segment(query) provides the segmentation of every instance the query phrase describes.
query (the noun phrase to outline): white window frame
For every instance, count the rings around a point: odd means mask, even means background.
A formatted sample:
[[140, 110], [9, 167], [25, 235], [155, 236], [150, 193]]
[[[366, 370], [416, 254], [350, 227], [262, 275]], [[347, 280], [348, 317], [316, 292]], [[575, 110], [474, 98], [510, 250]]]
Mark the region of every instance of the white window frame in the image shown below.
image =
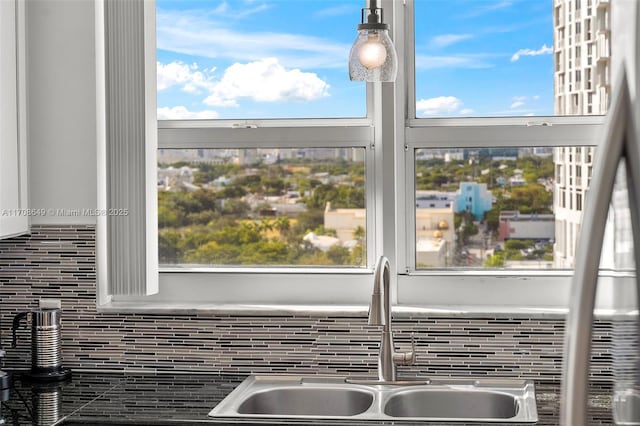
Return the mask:
[[[380, 219], [383, 209], [383, 197], [379, 188], [388, 185], [381, 158], [383, 127], [373, 124], [374, 104], [379, 103], [381, 85], [366, 84], [366, 104], [367, 116], [360, 118], [221, 120], [170, 120], [158, 121], [158, 149], [183, 148], [245, 148], [352, 147], [365, 149], [367, 229], [367, 265], [362, 268], [263, 267], [259, 268], [234, 267], [216, 268], [199, 267], [187, 268], [160, 266], [158, 288], [155, 294], [138, 296], [109, 294], [104, 290], [109, 287], [99, 275], [99, 309], [106, 310], [173, 309], [177, 306], [204, 306], [208, 309], [222, 309], [243, 310], [243, 306], [288, 305], [363, 305], [369, 303], [374, 261], [381, 249], [383, 228]], [[106, 252], [99, 222], [98, 247]], [[146, 66], [155, 68], [155, 58], [146, 57]], [[148, 21], [149, 17], [145, 15], [145, 27], [155, 27], [154, 23]], [[98, 21], [105, 18], [97, 16]], [[105, 264], [100, 270], [107, 269]]]
[[[160, 293], [150, 298], [165, 301], [181, 300], [188, 302], [202, 301], [204, 294], [213, 293], [207, 300], [220, 305], [253, 303], [270, 304], [364, 303], [367, 292], [363, 289], [370, 286], [371, 269], [376, 251], [376, 199], [375, 195], [376, 175], [374, 132], [370, 118], [358, 119], [256, 120], [159, 121], [159, 149], [182, 148], [277, 148], [352, 147], [365, 149], [365, 179], [367, 183], [365, 190], [367, 217], [367, 264], [364, 268], [261, 267], [257, 268], [235, 267], [197, 267], [189, 268], [160, 266]], [[194, 290], [184, 291], [186, 285], [195, 286]]]
[[[405, 62], [407, 83], [400, 104], [406, 105], [406, 122], [403, 154], [396, 159], [398, 170], [404, 170], [404, 174], [399, 174], [397, 184], [398, 192], [404, 191], [404, 203], [398, 203], [398, 228], [404, 231], [398, 233], [398, 264], [397, 305], [404, 306], [425, 305], [437, 309], [467, 311], [564, 312], [569, 303], [569, 290], [572, 272], [567, 270], [539, 270], [519, 271], [478, 269], [474, 270], [417, 270], [415, 262], [415, 171], [414, 154], [416, 149], [429, 148], [511, 147], [524, 146], [588, 146], [597, 144], [604, 117], [600, 116], [500, 117], [478, 118], [417, 118], [416, 111], [415, 68], [414, 55], [405, 55]], [[404, 20], [396, 19], [394, 27], [396, 32], [404, 30], [405, 47], [408, 52], [415, 52], [415, 0], [404, 0]], [[603, 271], [599, 307], [611, 307], [613, 277], [618, 275], [612, 271]]]
[[[428, 308], [430, 312], [565, 312], [567, 305], [571, 271], [541, 271], [461, 270], [439, 271], [417, 270], [415, 264], [414, 151], [421, 148], [496, 146], [577, 146], [594, 145], [604, 117], [563, 117], [451, 118], [417, 119], [415, 112], [415, 87], [414, 56], [405, 52], [414, 52], [414, 0], [382, 0], [386, 19], [392, 23], [393, 38], [400, 58], [398, 80], [394, 83], [367, 84], [367, 117], [358, 119], [158, 121], [158, 148], [220, 148], [299, 147], [299, 141], [304, 140], [307, 147], [355, 146], [366, 148], [367, 210], [367, 268], [300, 269], [266, 268], [243, 269], [232, 268], [160, 269], [159, 293], [148, 296], [104, 296], [104, 284], [99, 283], [99, 309], [105, 311], [204, 310], [221, 312], [264, 311], [282, 313], [301, 309], [307, 313], [316, 309], [334, 312], [364, 312], [370, 300], [374, 260], [383, 253], [390, 259], [392, 267], [392, 301], [398, 310]], [[602, 280], [602, 306], [610, 306], [613, 276]]]

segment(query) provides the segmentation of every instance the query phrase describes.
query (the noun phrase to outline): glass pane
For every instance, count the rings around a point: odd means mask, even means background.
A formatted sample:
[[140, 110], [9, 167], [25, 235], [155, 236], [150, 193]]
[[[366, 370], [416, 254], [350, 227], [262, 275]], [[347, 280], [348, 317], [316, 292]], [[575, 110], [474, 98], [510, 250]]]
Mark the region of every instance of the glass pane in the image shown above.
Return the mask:
[[157, 0], [158, 119], [230, 119], [362, 117], [366, 116], [365, 83], [351, 82], [348, 76], [348, 56], [359, 23], [362, 0], [333, 0], [318, 2], [302, 0], [254, 1], [242, 0]]
[[588, 187], [591, 181], [594, 147], [515, 147], [509, 148], [419, 149], [415, 150], [416, 181], [416, 264], [418, 268], [443, 268], [448, 267], [528, 269], [572, 268], [576, 252], [576, 244]]
[[365, 148], [301, 148], [293, 149], [159, 149], [158, 172], [159, 259], [161, 265], [182, 266], [340, 266], [363, 267], [366, 265]]
[[539, 116], [605, 114], [610, 93], [610, 2], [606, 0], [554, 0], [538, 1], [462, 0], [415, 0], [416, 88], [416, 117], [513, 116]]

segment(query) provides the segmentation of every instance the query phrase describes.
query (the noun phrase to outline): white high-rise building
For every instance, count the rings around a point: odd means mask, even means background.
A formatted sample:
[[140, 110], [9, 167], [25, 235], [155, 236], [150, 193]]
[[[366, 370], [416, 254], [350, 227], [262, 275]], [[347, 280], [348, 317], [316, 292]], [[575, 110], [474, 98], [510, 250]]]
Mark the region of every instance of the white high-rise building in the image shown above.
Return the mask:
[[[600, 115], [606, 113], [610, 95], [610, 22], [611, 0], [553, 0], [554, 39], [554, 103], [556, 115]], [[573, 268], [576, 249], [577, 236], [580, 229], [584, 201], [591, 181], [594, 152], [594, 147], [554, 148], [555, 178], [554, 197], [555, 233], [554, 266], [558, 268]]]

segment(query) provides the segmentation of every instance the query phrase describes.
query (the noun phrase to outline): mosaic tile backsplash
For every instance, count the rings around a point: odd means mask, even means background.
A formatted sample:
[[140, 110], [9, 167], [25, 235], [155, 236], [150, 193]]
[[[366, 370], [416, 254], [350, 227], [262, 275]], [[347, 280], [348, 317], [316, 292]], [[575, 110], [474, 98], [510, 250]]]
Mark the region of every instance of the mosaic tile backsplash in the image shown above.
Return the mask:
[[[125, 369], [133, 370], [222, 372], [243, 374], [273, 372], [374, 375], [375, 371], [379, 334], [376, 328], [366, 325], [366, 317], [318, 316], [268, 316], [200, 314], [196, 315], [105, 314], [96, 312], [95, 226], [39, 226], [32, 229], [31, 235], [0, 241], [0, 278], [1, 344], [8, 354], [4, 365], [11, 367], [28, 367], [31, 362], [28, 331], [21, 331], [18, 348], [10, 349], [11, 318], [19, 311], [36, 308], [39, 298], [61, 298], [63, 313], [63, 354], [65, 366], [74, 369]], [[411, 333], [415, 335], [418, 354], [417, 365], [398, 369], [400, 377], [459, 376], [519, 377], [540, 380], [560, 380], [564, 324], [563, 318], [526, 318], [490, 315], [403, 317], [394, 319], [397, 346], [404, 348], [409, 346]], [[612, 320], [597, 320], [594, 327], [591, 376], [594, 380], [612, 381]]]

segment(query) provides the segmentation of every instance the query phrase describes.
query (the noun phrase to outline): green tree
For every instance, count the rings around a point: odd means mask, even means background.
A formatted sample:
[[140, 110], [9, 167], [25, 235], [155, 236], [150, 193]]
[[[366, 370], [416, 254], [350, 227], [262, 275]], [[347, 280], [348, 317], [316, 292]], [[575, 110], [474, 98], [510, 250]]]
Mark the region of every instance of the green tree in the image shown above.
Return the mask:
[[531, 240], [507, 240], [504, 245], [506, 250], [525, 250], [525, 249], [533, 247], [535, 243]]
[[238, 259], [240, 264], [249, 265], [273, 265], [278, 264], [280, 265], [288, 263], [288, 247], [285, 243], [278, 241], [272, 241], [262, 240], [257, 242], [244, 246]]
[[246, 216], [251, 209], [248, 203], [244, 201], [237, 199], [225, 199], [223, 205], [222, 214], [226, 215], [230, 215], [236, 217], [241, 217]]
[[327, 257], [331, 260], [333, 264], [338, 265], [348, 265], [350, 258], [350, 253], [347, 248], [337, 244], [330, 247], [327, 252]]
[[171, 264], [180, 263], [182, 258], [182, 253], [179, 247], [181, 236], [179, 232], [171, 230], [160, 230], [158, 234], [158, 240], [159, 262], [162, 264]]
[[495, 254], [493, 255], [488, 257], [485, 261], [484, 265], [485, 267], [498, 268], [504, 267], [505, 263], [505, 259], [503, 255], [499, 254]]
[[286, 186], [284, 180], [279, 177], [263, 176], [261, 180], [263, 190], [265, 194], [273, 196], [278, 195], [282, 195], [284, 192]]
[[218, 265], [237, 264], [239, 256], [242, 252], [242, 247], [228, 244], [220, 244], [216, 241], [209, 241], [209, 242], [197, 248], [186, 253], [185, 257], [186, 263], [203, 264]]
[[249, 175], [238, 177], [234, 180], [233, 184], [245, 188], [246, 191], [252, 193], [260, 193], [262, 189], [262, 180], [261, 176], [257, 174], [252, 174], [254, 175]]
[[512, 188], [508, 199], [505, 199], [505, 208], [508, 210], [517, 210], [523, 213], [551, 213], [551, 208], [553, 200], [553, 193], [545, 189], [542, 185], [536, 183], [532, 183], [517, 187]]
[[281, 216], [276, 219], [274, 226], [279, 232], [281, 236], [281, 237], [286, 235], [287, 233], [291, 228], [291, 222], [288, 217], [284, 216]]
[[363, 266], [366, 262], [366, 249], [364, 243], [358, 243], [351, 252], [350, 257], [350, 265]]

